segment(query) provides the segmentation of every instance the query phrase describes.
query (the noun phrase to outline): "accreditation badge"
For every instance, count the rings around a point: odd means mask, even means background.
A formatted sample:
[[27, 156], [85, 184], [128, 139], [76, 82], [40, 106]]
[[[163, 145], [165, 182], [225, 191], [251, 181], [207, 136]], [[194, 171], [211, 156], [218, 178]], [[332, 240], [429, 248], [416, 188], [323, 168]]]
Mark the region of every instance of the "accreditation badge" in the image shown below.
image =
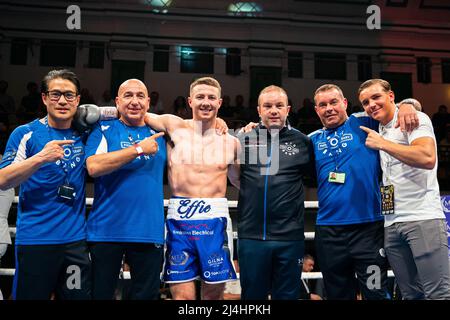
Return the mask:
[[385, 186], [381, 186], [381, 199], [382, 213], [383, 215], [387, 215], [394, 214], [394, 186], [392, 185], [387, 185]]
[[339, 172], [330, 172], [329, 175], [328, 181], [332, 183], [338, 183], [342, 184], [345, 183], [345, 173]]
[[62, 199], [72, 201], [75, 199], [76, 195], [75, 188], [71, 185], [67, 183], [64, 184], [59, 186], [57, 190], [58, 197]]

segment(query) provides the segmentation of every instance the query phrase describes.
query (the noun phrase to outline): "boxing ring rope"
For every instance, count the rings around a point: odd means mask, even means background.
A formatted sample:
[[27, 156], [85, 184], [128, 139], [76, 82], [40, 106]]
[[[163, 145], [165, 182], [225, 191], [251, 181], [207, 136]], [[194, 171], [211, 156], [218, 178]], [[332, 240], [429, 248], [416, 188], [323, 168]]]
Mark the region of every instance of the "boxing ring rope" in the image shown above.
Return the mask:
[[[308, 273], [302, 273], [302, 279], [322, 279], [322, 272], [310, 272]], [[305, 209], [318, 209], [318, 201], [304, 201]], [[5, 269], [0, 268], [0, 276], [14, 276], [15, 269]], [[315, 232], [305, 232], [305, 240], [314, 240]], [[237, 208], [238, 201], [229, 200], [228, 203], [229, 208]], [[15, 237], [16, 233], [16, 227], [10, 227], [9, 230], [12, 237]], [[86, 198], [86, 205], [92, 206], [93, 202], [93, 198]], [[129, 272], [123, 272], [122, 277], [124, 279], [130, 279], [130, 275]], [[168, 208], [169, 201], [168, 199], [164, 199], [164, 207]], [[388, 277], [393, 277], [394, 275], [390, 269], [388, 272]], [[233, 238], [237, 240], [237, 233], [235, 230], [233, 233]], [[18, 199], [17, 195], [14, 199], [13, 203], [18, 204]]]
[[[318, 201], [305, 201], [305, 209], [318, 209]], [[305, 240], [313, 240], [316, 233], [312, 232], [305, 232]], [[228, 203], [229, 208], [237, 208], [238, 201], [235, 201], [229, 200]], [[9, 230], [12, 237], [15, 237], [16, 233], [16, 228], [14, 227], [10, 227]], [[92, 206], [93, 204], [93, 198], [86, 198], [86, 205], [88, 206]], [[164, 207], [167, 208], [169, 204], [169, 200], [168, 199], [164, 199]], [[15, 196], [13, 203], [18, 204], [18, 196]], [[237, 233], [235, 230], [233, 233], [233, 238], [237, 240]]]

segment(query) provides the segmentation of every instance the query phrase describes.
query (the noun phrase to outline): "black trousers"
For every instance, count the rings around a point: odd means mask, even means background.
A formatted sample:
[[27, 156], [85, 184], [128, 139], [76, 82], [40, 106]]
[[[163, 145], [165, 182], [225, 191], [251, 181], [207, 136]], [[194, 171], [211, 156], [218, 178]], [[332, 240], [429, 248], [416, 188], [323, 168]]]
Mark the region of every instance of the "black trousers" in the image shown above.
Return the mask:
[[242, 290], [241, 296], [242, 300], [267, 300], [270, 292], [272, 300], [296, 300], [300, 298], [301, 273], [300, 262], [304, 254], [304, 240], [288, 241], [274, 241], [246, 239], [238, 239], [238, 250], [240, 273], [240, 282]]
[[118, 243], [90, 242], [89, 245], [92, 261], [92, 296], [94, 300], [109, 300], [113, 299], [115, 290], [117, 286], [123, 257], [125, 254], [126, 260], [130, 267], [131, 280], [130, 299], [137, 300], [156, 300], [159, 298], [160, 280], [160, 275], [163, 258], [163, 246], [150, 243]]
[[327, 298], [331, 300], [351, 300], [355, 299], [358, 289], [360, 290], [364, 299], [372, 300], [391, 299], [387, 289], [387, 271], [388, 263], [383, 249], [384, 237], [384, 221], [375, 222], [349, 225], [335, 226], [316, 226], [315, 240], [319, 266], [323, 276]]
[[89, 257], [87, 243], [83, 240], [71, 243], [51, 245], [16, 245], [16, 271], [13, 286], [13, 297], [17, 300], [49, 300], [53, 292], [56, 299], [73, 300], [91, 300], [91, 263]]

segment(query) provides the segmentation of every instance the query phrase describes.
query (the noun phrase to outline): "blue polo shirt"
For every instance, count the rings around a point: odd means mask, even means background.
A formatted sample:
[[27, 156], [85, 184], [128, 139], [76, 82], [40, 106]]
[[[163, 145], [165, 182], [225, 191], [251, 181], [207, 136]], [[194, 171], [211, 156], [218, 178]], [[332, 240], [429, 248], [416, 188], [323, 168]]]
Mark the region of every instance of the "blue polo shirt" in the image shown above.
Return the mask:
[[[378, 131], [378, 122], [369, 117], [366, 113], [357, 113], [351, 115], [341, 126], [331, 129], [321, 129], [309, 134], [313, 144], [318, 184], [318, 196], [319, 206], [316, 225], [341, 225], [356, 224], [384, 220], [381, 214], [380, 191], [380, 175], [379, 152], [364, 146], [367, 134], [358, 127], [362, 125]], [[328, 182], [329, 172], [340, 172], [345, 173], [345, 184]]]
[[[13, 131], [8, 141], [3, 159], [0, 163], [0, 169], [15, 163], [23, 161], [40, 152], [50, 140], [75, 140], [75, 144], [63, 146], [65, 155], [63, 159], [52, 163], [47, 163], [42, 166], [32, 175], [20, 185], [18, 212], [16, 227], [16, 244], [21, 245], [62, 244], [81, 240], [86, 238], [85, 208], [85, 181], [86, 173], [84, 164], [85, 160], [83, 137], [78, 135], [71, 129], [58, 129], [52, 128], [36, 119], [32, 122], [18, 127]], [[57, 196], [58, 187], [67, 182], [74, 187], [76, 194], [74, 201], [67, 201]]]
[[[135, 242], [164, 244], [164, 210], [163, 177], [166, 160], [166, 147], [164, 138], [160, 136], [157, 140], [159, 150], [155, 155], [138, 157], [115, 171], [111, 173], [95, 178], [95, 194], [93, 206], [88, 218], [87, 230], [88, 236], [88, 241], [99, 242]], [[117, 119], [110, 121], [103, 121], [96, 125], [89, 136], [86, 147], [86, 159], [90, 156], [123, 149], [156, 133], [153, 129], [146, 126], [136, 127], [127, 126]]]

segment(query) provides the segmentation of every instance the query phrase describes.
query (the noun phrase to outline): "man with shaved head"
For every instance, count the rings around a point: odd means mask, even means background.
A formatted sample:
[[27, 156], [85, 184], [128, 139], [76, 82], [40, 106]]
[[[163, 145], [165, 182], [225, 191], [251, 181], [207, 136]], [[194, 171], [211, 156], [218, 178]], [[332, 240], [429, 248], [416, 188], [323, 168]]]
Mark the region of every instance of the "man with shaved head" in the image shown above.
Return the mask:
[[112, 299], [117, 283], [123, 256], [125, 255], [131, 271], [131, 299], [158, 299], [160, 283], [159, 277], [162, 260], [164, 237], [163, 175], [166, 158], [166, 148], [163, 133], [156, 133], [152, 128], [145, 125], [144, 117], [149, 108], [150, 100], [146, 86], [140, 80], [130, 79], [121, 84], [115, 101], [119, 114], [119, 119], [110, 121], [100, 121], [91, 132], [86, 147], [86, 165], [89, 175], [95, 178], [95, 198], [87, 223], [87, 237], [90, 248], [93, 272], [93, 285], [92, 289], [93, 299]]

